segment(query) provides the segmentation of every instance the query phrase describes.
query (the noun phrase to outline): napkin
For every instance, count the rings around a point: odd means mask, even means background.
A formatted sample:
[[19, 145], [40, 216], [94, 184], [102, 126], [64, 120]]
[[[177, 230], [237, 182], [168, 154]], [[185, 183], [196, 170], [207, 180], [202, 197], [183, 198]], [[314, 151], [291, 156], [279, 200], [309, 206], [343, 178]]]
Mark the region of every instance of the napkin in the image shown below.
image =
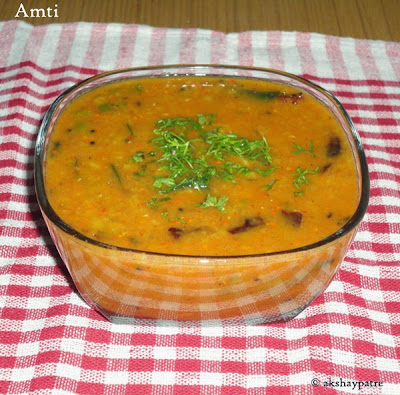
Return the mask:
[[[197, 29], [172, 29], [137, 25], [78, 23], [56, 24], [34, 27], [24, 22], [0, 21], [0, 393], [15, 394], [228, 394], [302, 394], [321, 393], [400, 394], [400, 52], [400, 43], [354, 39], [303, 32], [253, 31], [226, 34], [216, 31]], [[33, 182], [34, 145], [40, 123], [47, 108], [61, 92], [75, 83], [97, 73], [118, 68], [174, 63], [207, 63], [256, 66], [280, 69], [308, 78], [334, 94], [342, 103], [353, 120], [364, 144], [371, 178], [371, 196], [368, 211], [338, 273], [326, 291], [298, 316], [289, 322], [260, 325], [207, 325], [201, 322], [139, 322], [128, 325], [111, 324], [83, 302], [79, 296], [48, 234], [36, 201]]]

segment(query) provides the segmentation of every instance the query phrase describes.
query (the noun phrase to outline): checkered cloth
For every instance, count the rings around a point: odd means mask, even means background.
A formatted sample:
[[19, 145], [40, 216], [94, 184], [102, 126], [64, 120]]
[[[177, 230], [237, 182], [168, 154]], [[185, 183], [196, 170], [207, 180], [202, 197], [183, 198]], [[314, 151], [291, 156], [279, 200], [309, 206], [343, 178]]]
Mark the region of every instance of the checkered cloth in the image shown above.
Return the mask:
[[[400, 43], [350, 39], [307, 33], [268, 31], [224, 34], [220, 32], [195, 29], [170, 29], [133, 25], [83, 23], [34, 27], [23, 22], [0, 22], [0, 383], [0, 394], [208, 394], [213, 395], [258, 394], [400, 394], [400, 47]], [[44, 112], [59, 93], [79, 81], [100, 72], [118, 68], [172, 63], [216, 63], [259, 66], [281, 69], [310, 79], [335, 94], [350, 114], [361, 136], [367, 154], [371, 180], [370, 206], [354, 242], [333, 282], [307, 309], [290, 322], [260, 325], [208, 325], [186, 322], [119, 325], [111, 324], [86, 305], [78, 295], [46, 229], [36, 201], [33, 184], [33, 165], [34, 143]]]

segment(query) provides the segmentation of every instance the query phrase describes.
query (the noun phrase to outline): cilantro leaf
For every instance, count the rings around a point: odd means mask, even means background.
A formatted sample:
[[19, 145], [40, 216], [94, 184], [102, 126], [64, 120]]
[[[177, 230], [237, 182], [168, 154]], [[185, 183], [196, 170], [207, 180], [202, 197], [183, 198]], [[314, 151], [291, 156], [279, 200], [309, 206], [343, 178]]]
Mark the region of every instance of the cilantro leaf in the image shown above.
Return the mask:
[[155, 177], [155, 179], [153, 185], [155, 188], [159, 189], [163, 188], [164, 185], [168, 187], [176, 185], [175, 184], [175, 182], [173, 178], [169, 177]]
[[144, 161], [145, 156], [143, 152], [137, 152], [136, 154], [131, 156], [131, 159], [135, 161], [136, 163], [140, 163], [140, 162]]
[[275, 184], [277, 181], [278, 183], [278, 179], [274, 179], [273, 181], [261, 187], [266, 189], [264, 190], [267, 192], [271, 190]]
[[236, 182], [234, 178], [235, 174], [241, 174], [245, 176], [247, 176], [252, 171], [247, 167], [240, 165], [242, 164], [236, 163], [235, 163], [228, 162], [224, 163], [223, 168], [221, 172], [221, 177], [226, 181], [230, 181], [234, 183]]
[[224, 212], [225, 210], [225, 206], [228, 200], [227, 196], [222, 196], [219, 198], [215, 196], [211, 196], [209, 193], [204, 201], [204, 202], [196, 204], [195, 206], [202, 207], [202, 208], [215, 207], [219, 210], [217, 211]]
[[294, 173], [295, 180], [293, 182], [294, 186], [300, 191], [295, 192], [295, 195], [298, 196], [302, 195], [305, 192], [301, 189], [300, 185], [302, 184], [309, 185], [309, 180], [305, 177], [308, 175], [315, 175], [319, 172], [319, 167], [317, 167], [313, 170], [307, 170], [309, 169], [302, 170], [301, 167], [297, 167], [295, 175]]
[[315, 157], [314, 149], [314, 145], [312, 139], [310, 142], [310, 149], [308, 150], [303, 148], [299, 145], [297, 143], [293, 142], [294, 147], [295, 145], [296, 151], [293, 151], [294, 154], [307, 153], [308, 153], [313, 157]]
[[270, 167], [268, 170], [264, 171], [258, 168], [254, 169], [258, 172], [264, 177], [266, 177], [272, 173], [275, 169], [280, 168], [276, 166], [272, 166], [274, 167]]

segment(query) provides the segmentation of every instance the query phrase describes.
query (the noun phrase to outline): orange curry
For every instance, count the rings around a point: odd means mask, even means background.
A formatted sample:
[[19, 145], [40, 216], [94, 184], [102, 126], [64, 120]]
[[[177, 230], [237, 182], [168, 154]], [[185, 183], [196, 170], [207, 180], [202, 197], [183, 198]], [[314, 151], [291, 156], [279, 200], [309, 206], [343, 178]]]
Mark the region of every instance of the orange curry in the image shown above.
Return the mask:
[[340, 125], [330, 111], [322, 104], [305, 92], [293, 87], [265, 81], [241, 78], [233, 79], [210, 77], [166, 77], [159, 78], [136, 79], [108, 84], [81, 95], [68, 105], [60, 115], [51, 137], [46, 163], [46, 192], [51, 205], [62, 220], [87, 237], [108, 244], [144, 251], [189, 255], [223, 256], [255, 254], [293, 249], [319, 241], [340, 229], [353, 214], [358, 204], [357, 175], [352, 152]]

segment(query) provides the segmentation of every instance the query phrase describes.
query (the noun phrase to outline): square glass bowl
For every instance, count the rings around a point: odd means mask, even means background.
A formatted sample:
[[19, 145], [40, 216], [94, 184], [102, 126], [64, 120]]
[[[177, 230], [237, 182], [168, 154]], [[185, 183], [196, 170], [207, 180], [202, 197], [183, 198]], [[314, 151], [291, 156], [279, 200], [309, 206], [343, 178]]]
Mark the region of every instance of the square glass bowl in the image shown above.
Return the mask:
[[[163, 320], [218, 321], [223, 320], [234, 322], [261, 323], [283, 321], [293, 318], [306, 308], [329, 284], [340, 265], [353, 239], [358, 226], [367, 208], [369, 196], [369, 179], [367, 163], [360, 139], [350, 118], [338, 100], [324, 89], [303, 78], [277, 70], [247, 67], [202, 65], [172, 65], [119, 70], [98, 75], [81, 82], [62, 93], [54, 102], [46, 113], [39, 131], [35, 152], [35, 187], [40, 208], [52, 238], [82, 298], [91, 306], [112, 322], [124, 322], [139, 318]], [[80, 233], [60, 218], [49, 203], [46, 193], [46, 156], [48, 152], [50, 136], [60, 114], [75, 98], [88, 91], [113, 82], [147, 77], [162, 78], [169, 76], [214, 76], [259, 79], [287, 84], [307, 92], [326, 106], [341, 125], [352, 150], [358, 177], [358, 207], [347, 223], [335, 233], [315, 243], [296, 249], [263, 254], [239, 256], [189, 256], [147, 252], [114, 246], [99, 242]]]

